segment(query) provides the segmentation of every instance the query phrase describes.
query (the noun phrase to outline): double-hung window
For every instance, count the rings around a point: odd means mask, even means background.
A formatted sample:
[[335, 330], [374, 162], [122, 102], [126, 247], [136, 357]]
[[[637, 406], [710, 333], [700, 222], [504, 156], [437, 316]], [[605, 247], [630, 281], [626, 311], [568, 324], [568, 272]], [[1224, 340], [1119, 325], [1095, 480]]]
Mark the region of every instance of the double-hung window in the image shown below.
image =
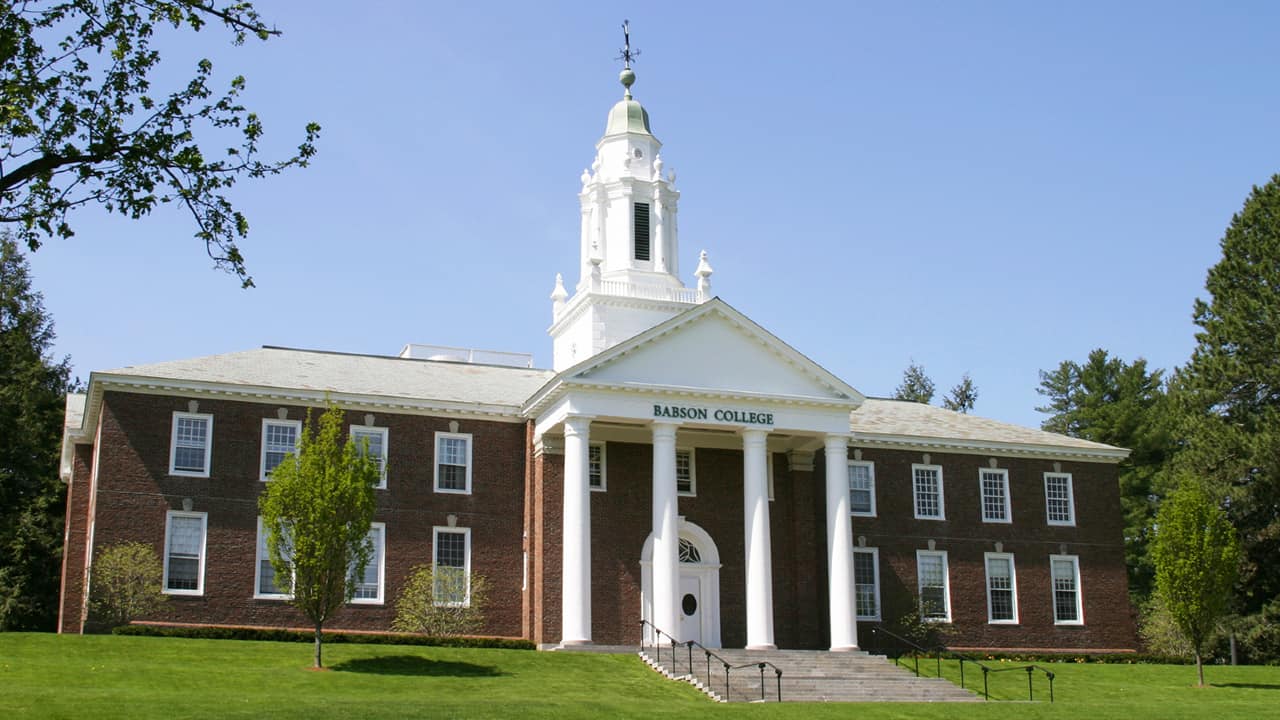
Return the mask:
[[917, 557], [918, 591], [920, 606], [920, 616], [922, 620], [936, 622], [949, 622], [951, 617], [950, 609], [947, 552], [943, 551], [932, 551], [918, 550]]
[[1007, 469], [984, 468], [980, 470], [980, 482], [982, 513], [982, 522], [1001, 523], [1012, 523], [1008, 473]]
[[260, 479], [264, 481], [268, 480], [271, 472], [288, 456], [296, 453], [298, 440], [301, 429], [301, 421], [293, 420], [280, 420], [264, 419], [262, 431], [261, 470]]
[[1078, 557], [1073, 555], [1051, 555], [1050, 560], [1053, 591], [1054, 622], [1060, 625], [1078, 625], [1083, 624], [1080, 581]]
[[439, 606], [468, 606], [470, 601], [470, 528], [434, 527], [433, 595], [435, 604]]
[[1016, 581], [1013, 555], [1006, 553], [985, 553], [988, 608], [988, 622], [994, 624], [1017, 624], [1018, 614], [1016, 592]]
[[1071, 473], [1044, 473], [1047, 521], [1049, 525], [1075, 526], [1073, 490]]
[[212, 426], [213, 416], [208, 414], [173, 412], [169, 474], [177, 476], [202, 477], [209, 477], [210, 471]]
[[874, 517], [876, 513], [875, 482], [874, 467], [873, 463], [861, 461], [848, 461], [848, 478], [851, 514], [857, 516]]
[[166, 517], [163, 592], [167, 594], [188, 595], [202, 595], [205, 558], [207, 513], [179, 511], [169, 511]]
[[590, 443], [588, 447], [588, 468], [589, 488], [594, 491], [606, 491], [606, 447], [604, 443]]
[[854, 568], [856, 619], [861, 620], [872, 620], [877, 621], [881, 619], [878, 568], [878, 548], [855, 548], [853, 552]]
[[383, 602], [383, 586], [385, 559], [385, 523], [371, 523], [368, 539], [373, 548], [373, 553], [362, 574], [351, 573], [350, 580], [355, 586], [352, 602], [363, 604], [379, 604]]
[[696, 496], [696, 480], [694, 458], [694, 451], [690, 449], [677, 449], [676, 454], [676, 476], [677, 494], [683, 496]]
[[941, 466], [912, 464], [915, 519], [945, 520], [945, 509], [943, 485], [943, 475]]
[[[258, 533], [256, 565], [255, 597], [269, 599], [287, 599], [292, 596], [276, 581], [276, 575], [274, 567], [270, 559], [267, 542], [267, 534], [263, 526], [261, 517], [258, 517]], [[287, 551], [284, 558], [288, 559]]]
[[387, 477], [386, 465], [388, 452], [388, 429], [368, 426], [357, 426], [353, 425], [350, 429], [350, 437], [356, 443], [357, 452], [364, 454], [367, 447], [367, 453], [377, 463], [379, 470], [379, 483], [376, 487], [380, 489], [386, 489]]
[[472, 474], [472, 436], [468, 434], [435, 432], [436, 451], [435, 468], [435, 492], [446, 493], [470, 494]]

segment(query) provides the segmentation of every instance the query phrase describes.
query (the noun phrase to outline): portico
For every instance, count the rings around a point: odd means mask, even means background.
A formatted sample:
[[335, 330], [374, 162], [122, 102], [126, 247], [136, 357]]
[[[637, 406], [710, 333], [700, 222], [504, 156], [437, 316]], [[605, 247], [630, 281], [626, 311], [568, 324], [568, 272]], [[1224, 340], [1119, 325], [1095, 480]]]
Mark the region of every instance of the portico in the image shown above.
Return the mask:
[[[559, 374], [531, 399], [525, 409], [535, 420], [534, 442], [553, 446], [563, 437], [562, 580], [561, 593], [562, 645], [591, 643], [591, 546], [603, 541], [603, 534], [591, 524], [589, 450], [596, 427], [651, 444], [652, 466], [648, 496], [651, 506], [644, 609], [654, 626], [682, 641], [681, 545], [677, 459], [688, 438], [742, 453], [740, 491], [731, 503], [741, 508], [742, 550], [740, 557], [719, 556], [721, 564], [740, 566], [745, 583], [745, 645], [750, 648], [775, 648], [770, 505], [770, 464], [773, 453], [826, 451], [826, 473], [819, 496], [827, 497], [826, 536], [832, 650], [857, 647], [853, 597], [853, 571], [846, 456], [850, 412], [862, 402], [861, 395], [717, 298], [692, 308]], [[721, 504], [722, 512], [737, 512], [731, 505]]]

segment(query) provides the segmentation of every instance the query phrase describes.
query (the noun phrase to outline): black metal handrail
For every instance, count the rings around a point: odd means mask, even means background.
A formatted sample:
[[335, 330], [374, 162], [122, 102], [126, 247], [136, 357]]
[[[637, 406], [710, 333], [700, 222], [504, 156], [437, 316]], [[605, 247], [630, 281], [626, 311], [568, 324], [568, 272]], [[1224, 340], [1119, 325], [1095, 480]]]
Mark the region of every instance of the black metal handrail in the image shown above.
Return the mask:
[[676, 653], [678, 646], [685, 645], [688, 655], [689, 674], [696, 678], [693, 663], [693, 647], [698, 647], [704, 653], [706, 664], [706, 686], [711, 687], [713, 682], [711, 664], [712, 658], [717, 659], [724, 671], [725, 701], [730, 699], [730, 674], [732, 670], [755, 668], [759, 670], [761, 701], [766, 701], [765, 676], [765, 668], [773, 668], [776, 680], [776, 701], [782, 702], [782, 670], [769, 661], [754, 661], [738, 665], [733, 665], [720, 656], [696, 641], [690, 640], [681, 642], [649, 621], [640, 619], [641, 635], [641, 651], [646, 647], [644, 630], [646, 626], [654, 632], [655, 661], [661, 665], [662, 647], [662, 640], [664, 636], [671, 641], [672, 668], [677, 668]]
[[990, 701], [989, 686], [989, 674], [1021, 670], [1027, 672], [1028, 688], [1028, 701], [1034, 701], [1033, 674], [1037, 670], [1044, 673], [1048, 682], [1050, 703], [1054, 703], [1054, 684], [1055, 674], [1049, 669], [1036, 664], [1021, 665], [1010, 667], [992, 668], [972, 656], [957, 652], [939, 644], [930, 650], [879, 626], [870, 627], [872, 634], [882, 634], [894, 639], [916, 651], [912, 653], [915, 675], [920, 676], [918, 653], [922, 653], [927, 657], [932, 654], [936, 663], [936, 675], [942, 678], [941, 661], [944, 655], [950, 659], [958, 660], [959, 664], [961, 689], [966, 689], [965, 682], [964, 666], [966, 662], [976, 665], [983, 671], [983, 698]]

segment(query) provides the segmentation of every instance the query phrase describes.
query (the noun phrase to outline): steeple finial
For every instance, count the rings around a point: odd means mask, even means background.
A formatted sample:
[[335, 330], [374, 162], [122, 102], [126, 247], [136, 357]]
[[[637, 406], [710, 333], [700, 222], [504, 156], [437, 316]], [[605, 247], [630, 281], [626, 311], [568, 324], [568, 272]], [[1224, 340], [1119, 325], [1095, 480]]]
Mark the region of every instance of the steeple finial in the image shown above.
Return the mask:
[[624, 85], [625, 91], [624, 96], [627, 100], [631, 98], [630, 87], [635, 81], [635, 74], [631, 69], [630, 64], [640, 55], [640, 49], [631, 49], [629, 30], [629, 20], [624, 20], [622, 27], [624, 35], [624, 48], [621, 49], [619, 59], [624, 60], [624, 67], [619, 76], [620, 82]]

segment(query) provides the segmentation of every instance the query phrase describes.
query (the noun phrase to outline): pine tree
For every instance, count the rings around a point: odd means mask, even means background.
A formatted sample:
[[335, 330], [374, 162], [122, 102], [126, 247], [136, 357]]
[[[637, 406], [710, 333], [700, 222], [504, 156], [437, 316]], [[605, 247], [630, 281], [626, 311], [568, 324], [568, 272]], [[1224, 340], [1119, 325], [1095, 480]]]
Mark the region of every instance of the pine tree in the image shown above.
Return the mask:
[[894, 399], [903, 400], [928, 404], [933, 398], [935, 391], [935, 384], [925, 373], [923, 367], [913, 361], [904, 372], [902, 382], [895, 390]]
[[951, 389], [943, 401], [943, 407], [950, 410], [966, 414], [974, 409], [978, 395], [978, 391], [969, 373], [965, 371], [960, 382]]
[[1049, 399], [1048, 405], [1036, 408], [1039, 412], [1052, 414], [1042, 424], [1043, 430], [1131, 449], [1131, 454], [1119, 467], [1120, 496], [1126, 522], [1125, 537], [1130, 591], [1137, 602], [1145, 601], [1152, 591], [1154, 572], [1148, 553], [1150, 527], [1158, 507], [1155, 479], [1172, 452], [1172, 446], [1162, 369], [1148, 370], [1146, 360], [1139, 358], [1130, 364], [1104, 350], [1094, 349], [1083, 364], [1070, 360], [1064, 361], [1052, 372], [1041, 371], [1039, 393]]
[[59, 453], [69, 372], [69, 360], [52, 361], [50, 354], [54, 337], [53, 323], [42, 306], [42, 296], [31, 288], [28, 265], [11, 236], [0, 233], [0, 630], [52, 630], [56, 621], [65, 501], [65, 490], [58, 476]]
[[1185, 440], [1173, 464], [1180, 471], [1205, 479], [1213, 495], [1225, 497], [1228, 516], [1240, 535], [1244, 559], [1235, 609], [1240, 615], [1255, 616], [1280, 608], [1280, 482], [1280, 174], [1262, 187], [1254, 187], [1240, 212], [1234, 215], [1221, 241], [1222, 257], [1205, 279], [1209, 300], [1196, 300], [1193, 317], [1200, 330], [1191, 360], [1175, 377], [1172, 390], [1180, 420], [1177, 434]]

